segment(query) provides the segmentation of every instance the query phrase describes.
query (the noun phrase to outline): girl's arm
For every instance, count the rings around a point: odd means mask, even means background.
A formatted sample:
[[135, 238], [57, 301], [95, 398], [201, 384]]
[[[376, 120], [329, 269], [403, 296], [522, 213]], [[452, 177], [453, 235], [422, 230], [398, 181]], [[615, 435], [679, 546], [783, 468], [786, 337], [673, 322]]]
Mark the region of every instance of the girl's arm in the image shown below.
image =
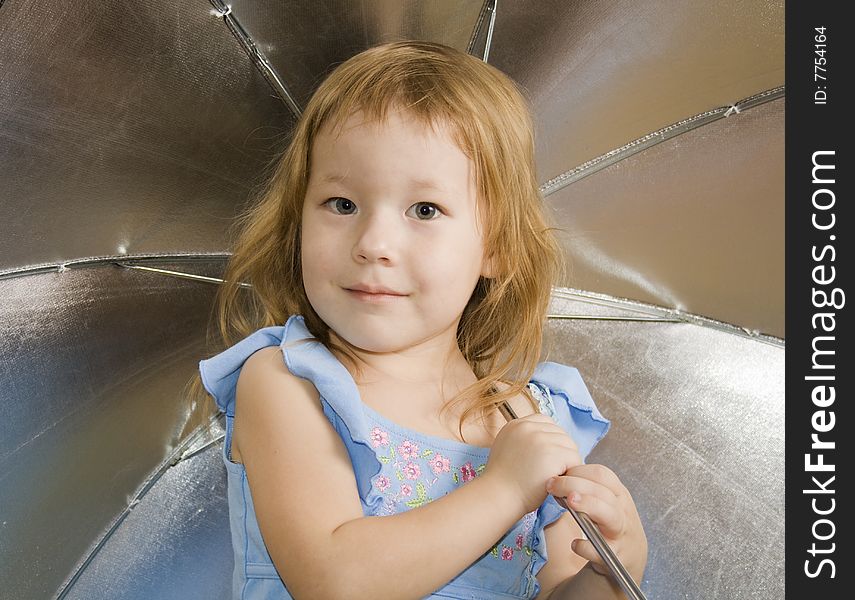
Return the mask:
[[571, 548], [571, 540], [583, 537], [583, 533], [569, 512], [565, 512], [555, 521], [546, 526], [544, 530], [548, 560], [538, 573], [537, 577], [541, 591], [535, 600], [544, 600], [549, 597], [550, 592], [565, 580], [574, 576], [585, 566], [587, 560], [574, 553]]
[[238, 380], [232, 454], [237, 451], [246, 470], [256, 514], [267, 550], [284, 582], [294, 597], [323, 599], [375, 597], [408, 599], [425, 596], [447, 583], [487, 551], [527, 512], [519, 493], [486, 472], [447, 495], [414, 510], [386, 517], [363, 517], [352, 464], [341, 439], [323, 413], [317, 391], [310, 382], [293, 376], [283, 363], [281, 351], [273, 346], [254, 353], [245, 363]]
[[542, 590], [535, 600], [610, 599], [618, 599], [625, 600], [625, 596], [619, 586], [609, 576], [597, 574], [587, 560], [572, 551], [571, 541], [582, 538], [584, 534], [568, 511], [564, 512], [560, 518], [546, 527], [545, 532], [548, 560], [536, 577]]
[[523, 508], [516, 509], [518, 500], [502, 485], [495, 485], [486, 472], [451, 493], [418, 508], [394, 515], [381, 517], [364, 517], [347, 522], [334, 531], [331, 542], [342, 565], [334, 574], [338, 578], [338, 592], [330, 597], [343, 598], [420, 598], [443, 586], [490, 549], [524, 514]]
[[542, 594], [538, 596], [538, 600], [577, 600], [581, 599], [592, 600], [625, 600], [625, 595], [619, 586], [610, 576], [597, 573], [592, 567], [591, 563], [587, 563], [579, 572], [572, 577], [565, 580], [548, 594], [546, 596]]
[[[637, 583], [641, 581], [647, 561], [647, 541], [639, 515], [631, 495], [615, 473], [603, 465], [589, 464], [574, 467], [547, 483], [547, 491], [566, 500], [577, 510], [586, 513], [599, 527], [604, 537]], [[587, 598], [593, 600], [606, 600], [624, 598], [623, 592], [611, 576], [590, 542], [581, 539], [581, 532], [566, 512], [554, 525], [559, 527], [550, 532], [547, 527], [547, 553], [550, 560], [541, 572], [546, 572], [555, 557], [559, 560], [554, 571], [549, 572], [550, 582], [541, 581], [543, 587], [553, 586], [557, 577], [561, 582], [548, 594], [542, 594], [540, 599], [561, 600], [576, 598]], [[577, 574], [579, 560], [591, 560]]]

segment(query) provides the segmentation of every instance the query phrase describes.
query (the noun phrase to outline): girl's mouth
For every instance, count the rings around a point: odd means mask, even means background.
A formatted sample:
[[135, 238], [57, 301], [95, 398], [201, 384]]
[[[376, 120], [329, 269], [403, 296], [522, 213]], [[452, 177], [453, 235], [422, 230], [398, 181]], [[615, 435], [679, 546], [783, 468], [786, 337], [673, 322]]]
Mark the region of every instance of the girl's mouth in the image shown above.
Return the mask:
[[345, 291], [354, 298], [364, 302], [373, 303], [388, 303], [406, 297], [406, 295], [393, 293], [379, 292], [374, 293], [360, 290], [345, 288]]

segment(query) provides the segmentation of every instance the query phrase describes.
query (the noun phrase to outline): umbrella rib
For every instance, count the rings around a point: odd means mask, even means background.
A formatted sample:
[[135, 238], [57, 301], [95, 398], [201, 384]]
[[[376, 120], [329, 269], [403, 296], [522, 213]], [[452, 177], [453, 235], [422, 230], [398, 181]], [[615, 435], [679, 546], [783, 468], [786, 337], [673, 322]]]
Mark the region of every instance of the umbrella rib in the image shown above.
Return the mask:
[[497, 0], [493, 0], [490, 12], [490, 20], [489, 22], [483, 58], [483, 62], [488, 62], [495, 23], [497, 11]]
[[135, 507], [139, 504], [142, 499], [170, 468], [174, 466], [179, 462], [199, 453], [224, 437], [223, 434], [215, 435], [215, 439], [204, 444], [198, 448], [192, 448], [198, 441], [210, 435], [210, 425], [215, 421], [221, 418], [218, 413], [210, 418], [209, 423], [204, 423], [197, 427], [195, 431], [181, 442], [174, 450], [137, 489], [133, 498], [118, 517], [114, 521], [62, 585], [55, 596], [55, 600], [63, 600], [84, 571]]
[[[174, 277], [208, 283], [218, 284], [227, 283], [224, 279], [171, 270], [119, 262], [115, 262], [116, 265], [131, 269], [137, 269]], [[236, 285], [246, 288], [252, 288], [251, 284], [240, 282]]]
[[477, 40], [480, 38], [487, 13], [491, 13], [488, 25], [484, 52], [482, 58], [483, 62], [488, 62], [489, 55], [495, 23], [497, 8], [497, 0], [485, 0], [480, 13], [466, 50], [468, 54], [473, 54]]
[[553, 297], [566, 299], [640, 313], [649, 318], [624, 316], [620, 317], [604, 316], [591, 316], [575, 315], [570, 317], [562, 315], [549, 315], [553, 319], [571, 318], [582, 320], [612, 320], [635, 321], [668, 322], [681, 322], [709, 328], [747, 338], [777, 347], [784, 347], [786, 340], [744, 327], [671, 308], [644, 304], [634, 300], [612, 297], [596, 293], [568, 288], [553, 288], [552, 293]]
[[565, 172], [547, 181], [540, 186], [541, 193], [546, 197], [581, 179], [608, 167], [652, 146], [712, 122], [722, 119], [784, 96], [785, 86], [780, 86], [743, 99], [732, 105], [717, 108], [688, 118], [655, 131], [599, 156]]
[[[0, 271], [0, 280], [33, 275], [50, 272], [63, 272], [72, 269], [102, 266], [106, 264], [115, 263], [129, 258], [127, 254], [122, 253], [114, 255], [92, 256], [83, 258], [73, 259], [55, 263], [42, 263]], [[143, 253], [134, 255], [132, 260], [137, 261], [177, 261], [219, 259], [228, 259], [230, 252], [198, 252], [196, 253]]]
[[221, 0], [209, 0], [215, 9], [238, 40], [253, 62], [260, 71], [268, 83], [285, 103], [298, 120], [301, 115], [302, 111], [294, 98], [267, 57], [258, 47], [249, 33], [241, 24], [232, 10], [231, 6], [227, 5]]

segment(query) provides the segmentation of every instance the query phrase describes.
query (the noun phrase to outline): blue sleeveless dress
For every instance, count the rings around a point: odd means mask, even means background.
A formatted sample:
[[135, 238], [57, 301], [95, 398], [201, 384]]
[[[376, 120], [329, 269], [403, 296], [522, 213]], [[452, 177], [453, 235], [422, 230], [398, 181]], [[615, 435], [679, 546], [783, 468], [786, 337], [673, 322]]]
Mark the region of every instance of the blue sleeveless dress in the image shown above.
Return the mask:
[[[244, 465], [232, 462], [230, 454], [237, 380], [245, 360], [256, 351], [267, 346], [280, 346], [287, 368], [296, 376], [312, 381], [319, 393], [324, 413], [343, 441], [352, 463], [365, 516], [389, 515], [413, 509], [453, 491], [478, 476], [486, 466], [490, 450], [449, 439], [422, 434], [395, 424], [361, 402], [359, 391], [349, 372], [322, 343], [315, 341], [293, 344], [312, 336], [300, 315], [293, 315], [284, 326], [263, 327], [216, 356], [198, 363], [204, 386], [227, 417], [222, 459], [227, 470], [230, 523], [234, 555], [233, 598], [244, 600], [279, 600], [292, 598], [278, 574], [265, 547], [256, 517]], [[522, 517], [497, 544], [450, 581], [425, 598], [496, 599], [533, 599], [540, 591], [536, 576], [548, 559], [544, 529], [565, 511], [550, 495], [538, 509]], [[576, 369], [552, 362], [539, 363], [529, 386], [543, 413], [552, 417], [575, 440], [583, 460], [611, 425], [598, 411]]]

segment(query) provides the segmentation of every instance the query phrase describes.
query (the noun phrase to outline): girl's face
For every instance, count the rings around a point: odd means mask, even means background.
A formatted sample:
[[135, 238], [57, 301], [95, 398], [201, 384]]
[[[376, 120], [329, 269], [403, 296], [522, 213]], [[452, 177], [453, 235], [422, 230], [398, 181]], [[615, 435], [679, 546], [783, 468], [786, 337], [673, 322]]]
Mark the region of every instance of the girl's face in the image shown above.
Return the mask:
[[337, 139], [324, 127], [315, 139], [311, 156], [311, 172], [302, 214], [302, 269], [306, 293], [314, 310], [338, 336], [359, 349], [375, 352], [397, 352], [431, 340], [456, 344], [456, 326], [481, 274], [488, 277], [477, 210], [473, 164], [454, 143], [447, 130], [437, 126], [438, 134], [402, 112], [389, 112], [386, 123], [365, 123], [360, 111], [350, 116]]

